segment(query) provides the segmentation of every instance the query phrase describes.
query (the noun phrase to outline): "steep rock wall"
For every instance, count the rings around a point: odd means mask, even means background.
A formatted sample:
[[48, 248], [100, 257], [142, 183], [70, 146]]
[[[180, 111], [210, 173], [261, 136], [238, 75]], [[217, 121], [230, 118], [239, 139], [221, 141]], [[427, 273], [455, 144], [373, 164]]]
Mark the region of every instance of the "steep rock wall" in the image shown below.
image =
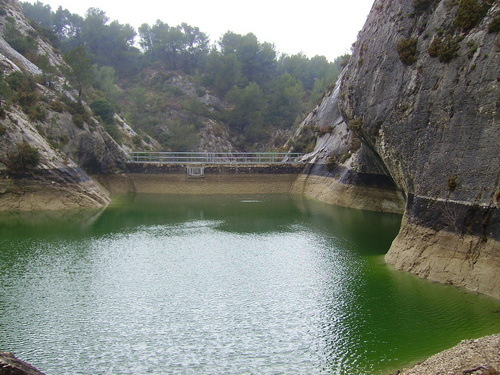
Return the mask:
[[[377, 0], [356, 43], [351, 60], [343, 77], [339, 97], [339, 107], [349, 127], [382, 162], [389, 174], [406, 195], [406, 206], [402, 229], [385, 258], [389, 263], [428, 278], [462, 286], [500, 298], [500, 220], [499, 216], [500, 182], [500, 117], [498, 112], [500, 93], [500, 54], [499, 33], [491, 26], [499, 16], [500, 6], [499, 1], [447, 1]], [[460, 18], [465, 4], [477, 4], [476, 22], [465, 26]]]
[[367, 210], [400, 213], [404, 212], [404, 199], [401, 192], [385, 169], [383, 164], [376, 154], [360, 140], [348, 126], [344, 120], [338, 106], [340, 85], [335, 85], [325, 96], [320, 104], [307, 117], [303, 122], [293, 138], [289, 143], [293, 145], [306, 142], [312, 137], [317, 136], [314, 150], [304, 157], [307, 165], [304, 171], [297, 179], [292, 188], [292, 194], [301, 195], [319, 200], [331, 204]]

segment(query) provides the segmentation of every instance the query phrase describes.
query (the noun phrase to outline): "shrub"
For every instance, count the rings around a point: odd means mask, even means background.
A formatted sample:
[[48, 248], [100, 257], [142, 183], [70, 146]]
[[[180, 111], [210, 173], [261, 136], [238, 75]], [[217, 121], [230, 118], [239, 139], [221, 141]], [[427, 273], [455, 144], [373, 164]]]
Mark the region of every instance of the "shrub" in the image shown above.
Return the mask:
[[440, 62], [447, 63], [454, 58], [458, 56], [459, 46], [458, 41], [451, 36], [447, 36], [444, 40], [438, 37], [434, 38], [428, 49], [428, 52], [431, 57], [438, 57]]
[[4, 135], [6, 131], [6, 129], [1, 123], [0, 125], [0, 136]]
[[24, 173], [29, 171], [35, 168], [38, 164], [40, 159], [40, 155], [38, 150], [34, 147], [30, 146], [26, 141], [17, 145], [17, 152], [12, 154], [8, 154], [8, 160], [6, 164], [10, 171], [14, 173]]
[[123, 136], [117, 125], [114, 123], [110, 123], [112, 124], [105, 124], [105, 126], [104, 126], [107, 133], [118, 143], [122, 143], [123, 139]]
[[321, 134], [319, 135], [324, 135], [332, 132], [333, 130], [333, 126], [331, 125], [324, 125], [320, 127], [316, 129], [315, 129], [317, 133]]
[[351, 158], [352, 154], [349, 152], [345, 152], [340, 155], [340, 163], [343, 164], [348, 160]]
[[456, 15], [452, 25], [464, 31], [468, 31], [475, 27], [483, 18], [486, 14], [491, 5], [487, 0], [482, 5], [476, 0], [460, 0]]
[[52, 101], [49, 106], [51, 110], [56, 112], [61, 113], [63, 112], [64, 106], [62, 102], [58, 100], [54, 100], [56, 101]]
[[458, 177], [459, 176], [455, 175], [451, 177], [449, 177], [448, 182], [448, 190], [451, 192], [455, 191], [458, 186]]
[[[81, 102], [77, 101], [75, 102], [71, 102], [67, 105], [67, 109], [72, 116], [74, 117], [78, 115], [81, 118], [82, 122], [82, 126], [84, 121], [85, 122], [89, 123], [90, 121], [90, 117], [91, 117], [89, 113]], [[73, 118], [73, 122], [75, 122], [74, 120]]]
[[46, 117], [46, 112], [44, 108], [40, 105], [39, 104], [37, 105], [24, 108], [24, 111], [32, 121], [38, 121], [42, 122], [45, 121]]
[[400, 41], [397, 45], [397, 53], [398, 51], [400, 61], [407, 65], [411, 65], [418, 60], [416, 56], [417, 52], [417, 39], [413, 38], [405, 38]]
[[82, 115], [78, 114], [74, 114], [72, 117], [72, 121], [78, 128], [83, 129], [84, 121]]
[[472, 41], [471, 41], [467, 43], [467, 45], [470, 49], [467, 55], [469, 59], [473, 58], [474, 54], [477, 52], [478, 48], [478, 46]]
[[360, 118], [354, 119], [348, 122], [348, 126], [351, 130], [355, 131], [359, 131], [361, 128], [363, 124], [363, 120], [362, 117], [358, 117]]
[[10, 45], [13, 48], [20, 53], [24, 55], [28, 52], [36, 53], [38, 49], [38, 43], [34, 37], [29, 35], [23, 35], [16, 24], [14, 17], [6, 17], [6, 20], [4, 38]]
[[328, 171], [331, 172], [338, 164], [336, 156], [333, 154], [331, 154], [327, 159], [325, 163], [325, 166]]
[[489, 23], [488, 28], [488, 32], [490, 33], [499, 32], [500, 30], [500, 16], [497, 16]]
[[294, 152], [304, 153], [308, 153], [313, 151], [316, 144], [317, 138], [313, 130], [310, 126], [304, 126], [301, 131], [298, 137], [294, 138], [289, 142]]
[[413, 6], [416, 13], [419, 14], [424, 12], [436, 1], [434, 0], [413, 0]]
[[100, 98], [95, 100], [90, 104], [90, 106], [95, 115], [101, 117], [105, 124], [110, 125], [114, 123], [114, 111], [112, 107], [109, 102], [105, 99], [104, 98]]
[[134, 145], [139, 146], [142, 144], [142, 138], [137, 134], [132, 137], [132, 141]]

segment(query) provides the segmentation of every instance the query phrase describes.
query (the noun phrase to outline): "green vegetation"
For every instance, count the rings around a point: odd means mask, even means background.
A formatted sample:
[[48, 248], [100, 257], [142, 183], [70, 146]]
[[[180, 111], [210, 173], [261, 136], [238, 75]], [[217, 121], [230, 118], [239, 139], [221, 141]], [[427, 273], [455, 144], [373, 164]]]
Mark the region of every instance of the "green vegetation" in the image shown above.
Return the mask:
[[23, 35], [17, 26], [14, 17], [7, 16], [6, 19], [4, 38], [10, 45], [20, 53], [28, 57], [28, 53], [35, 54], [38, 48], [38, 44], [35, 38], [30, 35]]
[[417, 61], [417, 56], [416, 58], [417, 50], [417, 39], [413, 38], [405, 38], [400, 41], [397, 45], [397, 53], [398, 51], [400, 61], [407, 65], [411, 65]]
[[10, 172], [15, 173], [25, 173], [30, 171], [35, 168], [38, 164], [40, 160], [40, 156], [39, 151], [35, 148], [31, 146], [26, 142], [18, 143], [16, 152], [7, 154], [8, 161], [7, 159], [4, 163], [8, 168]]
[[428, 10], [431, 6], [432, 5], [436, 3], [436, 0], [413, 0], [413, 6], [415, 10], [416, 13], [419, 14], [423, 13]]
[[337, 157], [333, 154], [329, 155], [325, 162], [325, 167], [330, 173], [338, 164]]
[[448, 191], [451, 192], [455, 191], [458, 186], [458, 177], [459, 176], [455, 175], [451, 177], [449, 177], [448, 182]]
[[500, 30], [500, 16], [497, 15], [489, 24], [488, 27], [488, 32], [490, 33], [499, 32]]
[[[45, 120], [46, 113], [44, 108], [39, 103], [40, 98], [36, 90], [36, 82], [33, 77], [20, 71], [15, 71], [0, 82], [0, 99], [8, 104], [18, 104], [32, 121], [41, 121]], [[6, 117], [3, 108], [2, 108], [3, 115], [1, 116]]]
[[460, 48], [458, 43], [458, 39], [448, 34], [444, 40], [439, 37], [435, 37], [428, 49], [428, 52], [431, 57], [438, 57], [440, 62], [447, 63], [451, 61], [454, 58], [458, 56], [458, 52]]
[[114, 124], [114, 115], [115, 113], [112, 107], [107, 100], [103, 98], [100, 98], [93, 101], [90, 105], [90, 107], [96, 116], [100, 116], [104, 123], [108, 125]]
[[291, 150], [294, 152], [304, 153], [308, 153], [313, 151], [316, 144], [317, 139], [317, 135], [314, 130], [311, 126], [304, 126], [301, 130], [300, 134], [296, 137], [293, 138], [290, 142]]
[[[272, 43], [259, 41], [252, 32], [243, 36], [229, 31], [214, 43], [197, 27], [183, 23], [177, 26], [168, 25], [160, 20], [153, 24], [142, 24], [137, 31], [133, 27], [110, 20], [101, 9], [89, 8], [84, 18], [60, 7], [54, 12], [48, 4], [23, 2], [23, 11], [39, 34], [60, 50], [70, 68], [63, 72], [72, 86], [78, 91], [78, 99], [93, 102], [101, 98], [105, 99], [115, 113], [119, 113], [143, 136], [153, 137], [165, 148], [174, 150], [189, 147], [178, 137], [188, 139], [190, 146], [198, 139], [200, 130], [210, 120], [225, 125], [241, 150], [274, 147], [269, 144], [270, 135], [278, 131], [289, 132], [316, 103], [339, 74], [349, 56], [341, 56], [334, 62], [329, 62], [323, 55], [309, 58], [302, 54], [290, 55], [278, 55]], [[48, 86], [54, 82], [56, 75], [46, 57], [35, 55], [44, 71], [42, 82]], [[226, 108], [198, 100], [207, 94], [214, 95], [227, 100], [230, 106]], [[81, 113], [72, 113], [74, 123], [81, 128], [88, 119]], [[106, 123], [106, 115], [93, 108], [95, 114]], [[59, 104], [53, 110], [62, 111]], [[13, 34], [12, 39], [23, 38]]]
[[348, 127], [352, 130], [356, 132], [358, 132], [360, 131], [363, 124], [363, 119], [362, 117], [358, 117], [358, 118], [352, 120], [348, 122]]
[[477, 0], [460, 0], [457, 11], [456, 16], [453, 22], [454, 26], [464, 31], [468, 31], [478, 25], [487, 13], [493, 2], [486, 0], [481, 3]]

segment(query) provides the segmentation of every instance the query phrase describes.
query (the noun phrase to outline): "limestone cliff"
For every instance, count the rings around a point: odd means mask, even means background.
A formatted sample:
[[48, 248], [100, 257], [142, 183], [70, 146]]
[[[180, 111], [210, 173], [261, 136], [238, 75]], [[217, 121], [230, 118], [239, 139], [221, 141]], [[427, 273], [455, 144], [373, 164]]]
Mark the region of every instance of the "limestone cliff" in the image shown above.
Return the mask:
[[[0, 26], [0, 210], [66, 209], [73, 208], [100, 207], [109, 203], [109, 196], [85, 173], [108, 173], [118, 170], [126, 157], [124, 150], [116, 143], [92, 115], [86, 103], [75, 100], [76, 92], [71, 88], [61, 72], [67, 68], [63, 60], [23, 16], [18, 1], [2, 1], [1, 5]], [[31, 50], [22, 54], [10, 44], [22, 49], [17, 44], [30, 42]], [[31, 152], [35, 157], [30, 163], [27, 158]], [[78, 114], [83, 121], [74, 121]]]
[[308, 115], [289, 144], [294, 145], [306, 142], [316, 141], [314, 150], [306, 155], [303, 159], [308, 161], [305, 171], [295, 182], [291, 193], [311, 197], [332, 204], [360, 209], [398, 213], [402, 213], [404, 209], [404, 199], [401, 192], [385, 169], [383, 164], [376, 154], [368, 147], [360, 141], [344, 120], [338, 106], [340, 85], [336, 85], [325, 96], [320, 105]]
[[[402, 228], [385, 259], [397, 267], [431, 279], [461, 286], [500, 298], [500, 216], [498, 210], [500, 195], [500, 117], [498, 111], [500, 92], [500, 41], [498, 29], [500, 6], [499, 1], [397, 0], [392, 1], [376, 0], [355, 45], [351, 59], [339, 83], [338, 100], [331, 92], [322, 103], [342, 114], [339, 120], [333, 121], [326, 116], [319, 116], [318, 121], [325, 121], [335, 127], [349, 128], [340, 136], [346, 138], [351, 131], [360, 140], [367, 156], [379, 164], [379, 169], [388, 175], [405, 196], [406, 204]], [[335, 141], [329, 141], [330, 153], [334, 152], [337, 136]], [[314, 153], [319, 154], [322, 147], [317, 145]]]

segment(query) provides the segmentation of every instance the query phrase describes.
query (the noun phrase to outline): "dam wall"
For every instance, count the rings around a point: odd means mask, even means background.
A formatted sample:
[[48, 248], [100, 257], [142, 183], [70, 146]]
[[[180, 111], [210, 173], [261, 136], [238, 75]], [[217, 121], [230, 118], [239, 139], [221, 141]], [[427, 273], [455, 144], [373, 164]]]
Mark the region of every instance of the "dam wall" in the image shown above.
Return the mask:
[[211, 195], [224, 194], [228, 195], [245, 194], [287, 194], [291, 192], [293, 184], [304, 168], [302, 164], [238, 165], [240, 164], [222, 165], [165, 164], [161, 163], [132, 163], [127, 166], [127, 173], [108, 175], [97, 175], [92, 177], [112, 194], [125, 194], [130, 193]]

